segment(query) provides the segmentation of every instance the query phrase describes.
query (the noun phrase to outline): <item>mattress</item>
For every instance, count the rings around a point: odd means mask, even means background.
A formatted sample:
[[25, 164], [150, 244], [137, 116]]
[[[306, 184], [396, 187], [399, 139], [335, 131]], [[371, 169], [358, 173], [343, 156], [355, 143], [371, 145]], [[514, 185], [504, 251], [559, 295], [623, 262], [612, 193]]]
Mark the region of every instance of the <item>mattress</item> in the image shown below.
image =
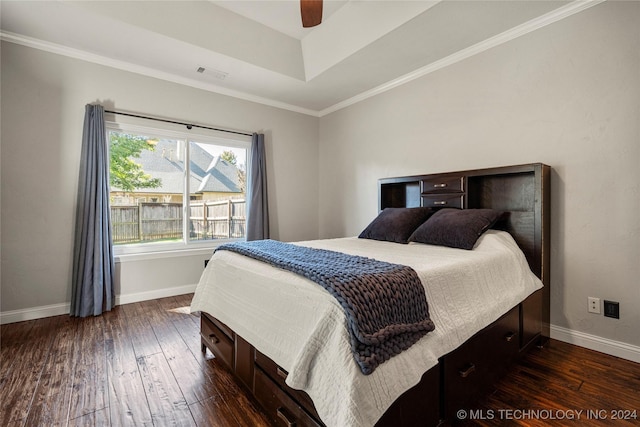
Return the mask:
[[372, 426], [403, 392], [417, 384], [424, 373], [437, 364], [439, 359], [501, 316], [543, 285], [531, 271], [523, 254], [511, 236], [503, 231], [489, 230], [481, 236], [472, 251], [416, 243], [402, 244], [355, 238], [328, 239], [295, 243], [300, 245], [343, 252], [410, 266], [417, 272], [425, 289], [430, 315], [436, 328], [407, 350], [383, 363], [370, 375], [362, 375], [351, 353], [345, 315], [337, 301], [321, 287], [305, 278], [229, 251], [216, 252], [212, 257], [199, 282], [191, 306], [191, 312], [207, 312], [226, 324], [260, 351], [289, 372], [286, 382], [291, 388], [303, 390], [311, 397], [321, 419], [327, 426]]

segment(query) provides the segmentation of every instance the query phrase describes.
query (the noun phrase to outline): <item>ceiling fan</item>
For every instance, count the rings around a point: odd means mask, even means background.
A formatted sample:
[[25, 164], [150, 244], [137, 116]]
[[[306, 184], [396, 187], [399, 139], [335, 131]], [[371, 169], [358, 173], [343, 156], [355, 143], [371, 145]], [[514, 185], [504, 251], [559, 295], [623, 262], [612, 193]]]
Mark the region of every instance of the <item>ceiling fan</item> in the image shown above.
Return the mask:
[[300, 0], [300, 7], [303, 27], [306, 28], [316, 26], [320, 24], [322, 20], [323, 0]]

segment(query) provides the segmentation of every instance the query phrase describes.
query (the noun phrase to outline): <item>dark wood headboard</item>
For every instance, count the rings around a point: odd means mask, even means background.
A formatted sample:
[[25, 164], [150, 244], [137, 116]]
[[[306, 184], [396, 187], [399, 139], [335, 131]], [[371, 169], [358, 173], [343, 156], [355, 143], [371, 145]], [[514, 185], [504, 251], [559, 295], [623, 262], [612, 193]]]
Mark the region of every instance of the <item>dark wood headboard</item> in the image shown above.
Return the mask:
[[545, 286], [542, 292], [542, 336], [549, 337], [549, 317], [550, 295], [549, 289], [550, 233], [550, 166], [539, 163], [521, 165], [393, 178], [380, 179], [378, 183], [379, 191], [379, 210], [389, 207], [415, 207], [419, 206], [467, 208], [490, 208], [508, 212], [499, 227], [509, 232], [523, 251], [532, 271], [540, 278]]

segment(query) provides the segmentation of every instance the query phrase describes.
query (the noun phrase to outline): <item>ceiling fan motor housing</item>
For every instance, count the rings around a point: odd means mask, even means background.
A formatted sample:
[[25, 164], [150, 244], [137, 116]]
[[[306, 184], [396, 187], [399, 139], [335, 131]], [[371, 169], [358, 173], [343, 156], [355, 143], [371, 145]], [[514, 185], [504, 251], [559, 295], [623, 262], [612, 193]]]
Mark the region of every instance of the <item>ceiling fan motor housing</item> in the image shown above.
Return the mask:
[[320, 24], [322, 20], [323, 2], [322, 0], [300, 0], [300, 4], [302, 23], [305, 28], [316, 26]]

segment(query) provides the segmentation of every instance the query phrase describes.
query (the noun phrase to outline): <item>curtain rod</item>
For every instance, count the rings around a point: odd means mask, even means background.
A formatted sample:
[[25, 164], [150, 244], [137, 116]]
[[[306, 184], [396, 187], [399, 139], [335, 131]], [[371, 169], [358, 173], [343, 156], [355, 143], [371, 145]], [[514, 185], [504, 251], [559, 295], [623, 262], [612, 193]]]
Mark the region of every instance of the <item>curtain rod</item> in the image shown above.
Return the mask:
[[253, 134], [244, 132], [223, 129], [200, 125], [194, 124], [165, 119], [157, 118], [141, 115], [116, 111], [108, 110], [103, 111], [107, 113], [126, 116], [156, 121], [175, 124], [186, 126], [187, 129], [198, 128], [211, 130], [218, 131], [235, 134], [249, 136]]

